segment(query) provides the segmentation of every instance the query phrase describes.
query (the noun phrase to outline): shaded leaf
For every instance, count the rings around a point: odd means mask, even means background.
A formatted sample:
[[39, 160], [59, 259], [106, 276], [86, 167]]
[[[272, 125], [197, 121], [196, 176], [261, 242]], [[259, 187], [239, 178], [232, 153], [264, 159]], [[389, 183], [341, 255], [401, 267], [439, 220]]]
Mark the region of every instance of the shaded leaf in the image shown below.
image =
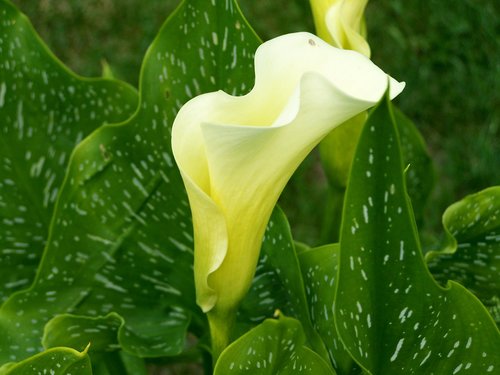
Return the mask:
[[48, 229], [56, 198], [73, 148], [92, 131], [105, 123], [121, 121], [129, 117], [137, 106], [137, 95], [134, 89], [122, 82], [100, 79], [89, 79], [76, 76], [58, 61], [39, 38], [29, 21], [9, 1], [0, 0], [0, 248], [0, 303], [17, 290], [28, 287], [33, 280], [48, 233]]
[[279, 207], [275, 207], [264, 236], [261, 254], [251, 289], [243, 301], [239, 313], [239, 321], [261, 322], [265, 319], [272, 316], [276, 310], [280, 310], [287, 315], [298, 319], [301, 323], [307, 338], [308, 344], [313, 349], [327, 361], [328, 355], [325, 346], [312, 324], [302, 275], [289, 225], [286, 217]]
[[303, 251], [298, 255], [303, 275], [311, 317], [315, 329], [319, 334], [325, 344], [328, 351], [329, 357], [338, 374], [350, 374], [355, 366], [354, 361], [346, 350], [335, 329], [333, 322], [333, 313], [335, 290], [336, 285], [335, 281], [338, 270], [338, 261], [340, 248], [338, 244], [332, 244]]
[[441, 250], [429, 253], [425, 256], [428, 261], [429, 268], [436, 280], [443, 284], [450, 280], [457, 281], [471, 291], [489, 308], [498, 323], [500, 322], [500, 186], [496, 186], [468, 196], [447, 208], [443, 216], [443, 224], [446, 234], [446, 238]]
[[165, 24], [146, 55], [141, 74], [139, 110], [123, 124], [105, 126], [86, 138], [75, 150], [56, 206], [49, 239], [34, 285], [28, 291], [12, 296], [0, 309], [0, 361], [10, 358], [20, 359], [41, 349], [40, 342], [43, 327], [47, 321], [57, 314], [68, 312], [79, 315], [98, 316], [116, 312], [124, 319], [126, 330], [119, 343], [125, 350], [140, 356], [159, 356], [174, 355], [183, 350], [185, 334], [193, 311], [196, 327], [203, 330], [204, 318], [195, 305], [192, 269], [192, 240], [189, 207], [180, 177], [171, 155], [170, 140], [170, 127], [174, 117], [181, 105], [197, 93], [222, 89], [234, 93], [242, 93], [251, 86], [249, 70], [253, 68], [253, 54], [259, 42], [241, 15], [234, 1], [210, 2], [203, 0], [185, 0]]
[[[102, 317], [92, 317], [63, 314], [57, 316], [52, 319], [45, 325], [42, 343], [45, 349], [57, 347], [65, 347], [74, 349], [79, 351], [83, 350], [89, 346], [87, 350], [91, 359], [94, 374], [136, 374], [147, 373], [142, 359], [132, 356], [120, 351], [119, 336], [123, 337], [126, 331], [123, 318], [114, 312]], [[134, 370], [127, 370], [130, 366]]]
[[20, 362], [6, 364], [0, 368], [0, 375], [23, 375], [30, 374], [77, 375], [92, 375], [92, 370], [90, 361], [86, 350], [80, 352], [67, 348], [54, 348], [28, 358]]
[[335, 374], [323, 359], [317, 354], [304, 345], [306, 339], [300, 323], [294, 319], [281, 316], [277, 319], [268, 319], [250, 331], [226, 348], [221, 355], [215, 366], [214, 375], [237, 374], [278, 374], [282, 375], [289, 374]]
[[433, 162], [428, 152], [424, 139], [415, 125], [403, 112], [393, 105], [392, 107], [395, 122], [399, 136], [399, 141], [404, 165], [408, 168], [405, 177], [407, 192], [410, 198], [414, 212], [415, 219], [419, 222], [423, 219], [423, 211], [434, 186], [435, 180], [435, 172]]
[[356, 154], [347, 193], [340, 247], [339, 272], [335, 305], [335, 320], [337, 329], [346, 347], [358, 363], [371, 374], [457, 374], [461, 373], [480, 374], [496, 373], [500, 367], [498, 352], [500, 345], [500, 334], [488, 313], [475, 297], [459, 284], [451, 282], [446, 290], [438, 286], [428, 272], [422, 256], [415, 225], [405, 187], [400, 146], [389, 102], [386, 97], [373, 112], [364, 128]]
[[135, 356], [131, 355], [126, 352], [121, 351], [119, 354], [119, 358], [123, 365], [127, 374], [140, 375], [149, 375], [150, 373], [147, 368], [144, 360]]
[[335, 190], [345, 190], [354, 154], [359, 137], [364, 124], [367, 118], [367, 112], [365, 111], [350, 119], [331, 131], [320, 144], [319, 149], [323, 166], [330, 185]]
[[240, 305], [238, 313], [238, 322], [244, 324], [250, 324], [255, 325], [261, 323], [266, 319], [272, 317], [277, 309], [283, 312], [288, 316], [296, 317], [297, 313], [296, 309], [303, 306], [300, 300], [300, 296], [294, 298], [295, 304], [290, 301], [287, 289], [283, 283], [279, 273], [274, 266], [270, 258], [269, 253], [278, 251], [292, 253], [290, 239], [291, 234], [285, 217], [282, 211], [277, 206], [273, 211], [264, 236], [258, 264], [251, 288]]
[[117, 350], [119, 346], [117, 338], [119, 330], [123, 324], [123, 320], [117, 313], [111, 313], [103, 317], [93, 317], [79, 316], [68, 314], [59, 315], [50, 320], [44, 327], [44, 334], [42, 340], [42, 344], [45, 349], [56, 347], [68, 347], [80, 351], [85, 349], [90, 344], [89, 352], [103, 352]]

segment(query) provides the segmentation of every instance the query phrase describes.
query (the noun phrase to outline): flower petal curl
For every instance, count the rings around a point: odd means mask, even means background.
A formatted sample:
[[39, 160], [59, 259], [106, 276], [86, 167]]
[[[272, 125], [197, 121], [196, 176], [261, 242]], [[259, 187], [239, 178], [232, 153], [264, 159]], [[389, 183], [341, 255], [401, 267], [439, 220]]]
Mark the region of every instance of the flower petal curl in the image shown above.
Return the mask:
[[301, 162], [318, 142], [336, 126], [374, 105], [384, 93], [389, 81], [391, 98], [398, 95], [405, 85], [390, 78], [367, 58], [356, 52], [337, 49], [309, 33], [295, 33], [276, 38], [260, 46], [255, 55], [255, 86], [247, 95], [239, 97], [231, 96], [221, 91], [202, 95], [191, 100], [180, 110], [174, 122], [172, 133], [173, 152], [184, 180], [192, 209], [195, 238], [195, 280], [198, 303], [205, 312], [217, 308], [225, 311], [234, 310], [250, 286], [257, 262], [263, 235], [272, 210], [287, 181]]

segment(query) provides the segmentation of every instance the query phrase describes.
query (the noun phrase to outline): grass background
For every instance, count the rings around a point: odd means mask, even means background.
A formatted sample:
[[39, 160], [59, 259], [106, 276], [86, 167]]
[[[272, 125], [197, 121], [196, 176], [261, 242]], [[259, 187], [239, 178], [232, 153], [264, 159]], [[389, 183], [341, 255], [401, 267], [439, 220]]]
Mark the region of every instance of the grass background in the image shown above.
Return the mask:
[[[406, 88], [397, 103], [409, 117], [413, 119], [425, 138], [436, 165], [437, 184], [428, 206], [427, 219], [423, 229], [430, 241], [440, 233], [440, 217], [445, 208], [465, 195], [500, 183], [500, 27], [499, 23], [500, 3], [496, 0], [370, 0], [366, 14], [369, 40], [374, 62], [399, 80], [407, 81]], [[174, 0], [12, 0], [29, 17], [37, 30], [56, 55], [77, 73], [88, 76], [101, 75], [102, 61], [107, 61], [117, 77], [137, 85], [142, 57], [162, 23], [180, 1]], [[327, 185], [316, 154], [314, 154], [300, 167], [280, 201], [291, 220], [295, 238], [314, 244], [319, 237]], [[288, 32], [314, 30], [308, 0], [240, 0], [241, 9], [263, 40]]]

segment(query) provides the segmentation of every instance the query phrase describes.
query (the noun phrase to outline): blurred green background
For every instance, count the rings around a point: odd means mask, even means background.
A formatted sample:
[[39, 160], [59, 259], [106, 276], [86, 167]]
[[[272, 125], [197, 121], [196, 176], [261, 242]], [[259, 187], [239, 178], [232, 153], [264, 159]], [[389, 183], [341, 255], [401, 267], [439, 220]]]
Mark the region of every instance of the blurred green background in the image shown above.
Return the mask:
[[[369, 40], [374, 62], [399, 80], [406, 80], [407, 86], [397, 102], [405, 113], [414, 120], [426, 140], [437, 168], [437, 185], [428, 206], [427, 219], [423, 229], [430, 239], [439, 233], [441, 214], [448, 205], [468, 194], [496, 184], [500, 184], [500, 98], [500, 27], [499, 23], [500, 1], [493, 0], [370, 0], [366, 14]], [[100, 75], [103, 61], [108, 62], [117, 77], [137, 85], [142, 57], [163, 22], [180, 1], [174, 0], [12, 0], [29, 17], [37, 30], [55, 54], [77, 73], [88, 76]], [[296, 239], [316, 244], [319, 236], [327, 185], [317, 157], [314, 153], [300, 168], [287, 188], [281, 202], [290, 219]], [[292, 31], [314, 31], [308, 0], [240, 0], [240, 5], [248, 20], [263, 40]]]

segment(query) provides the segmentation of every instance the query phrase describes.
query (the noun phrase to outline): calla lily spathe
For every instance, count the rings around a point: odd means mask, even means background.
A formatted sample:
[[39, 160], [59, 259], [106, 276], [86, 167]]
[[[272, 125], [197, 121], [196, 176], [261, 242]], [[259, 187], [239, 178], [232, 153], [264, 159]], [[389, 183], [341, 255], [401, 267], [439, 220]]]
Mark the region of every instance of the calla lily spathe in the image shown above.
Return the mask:
[[192, 211], [195, 242], [194, 270], [197, 301], [202, 310], [222, 317], [232, 315], [249, 288], [254, 274], [264, 232], [271, 213], [283, 188], [297, 167], [318, 142], [336, 126], [374, 105], [383, 96], [389, 80], [391, 97], [398, 95], [405, 85], [392, 79], [360, 53], [336, 49], [310, 33], [294, 33], [275, 38], [261, 45], [255, 54], [255, 86], [247, 95], [239, 97], [231, 96], [221, 91], [201, 95], [191, 100], [181, 108], [174, 122], [172, 133], [173, 152], [186, 187]]
[[370, 58], [370, 47], [366, 40], [366, 26], [364, 20], [364, 11], [367, 4], [368, 0], [310, 0], [313, 15], [318, 35], [326, 41], [336, 47], [344, 49], [355, 50]]

